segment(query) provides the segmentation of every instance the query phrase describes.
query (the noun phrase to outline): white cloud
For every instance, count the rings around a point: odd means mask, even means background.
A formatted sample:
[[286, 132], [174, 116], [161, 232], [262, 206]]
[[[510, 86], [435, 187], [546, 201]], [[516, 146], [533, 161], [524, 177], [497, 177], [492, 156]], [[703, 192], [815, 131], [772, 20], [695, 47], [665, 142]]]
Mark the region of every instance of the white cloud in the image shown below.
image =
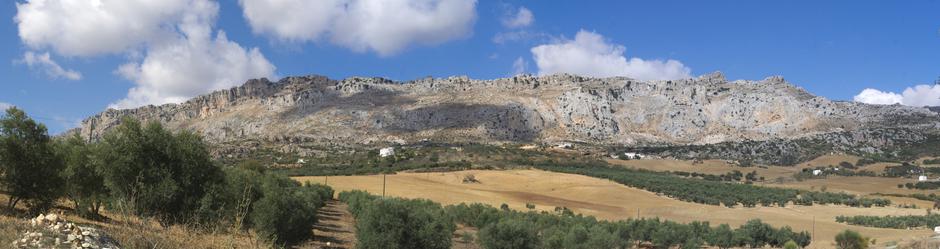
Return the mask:
[[270, 35], [280, 40], [302, 42], [326, 39], [335, 44], [346, 47], [358, 52], [372, 50], [383, 56], [395, 54], [412, 44], [433, 45], [468, 36], [472, 31], [472, 26], [476, 18], [476, 0], [470, 0], [337, 0], [239, 0], [249, 24], [255, 33]]
[[896, 104], [901, 103], [902, 98], [904, 97], [899, 94], [891, 92], [882, 92], [882, 91], [870, 88], [866, 88], [854, 97], [854, 101], [864, 103], [885, 105]]
[[18, 26], [20, 38], [26, 45], [35, 50], [50, 48], [63, 55], [70, 56], [90, 56], [111, 53], [120, 53], [140, 46], [145, 43], [173, 33], [174, 24], [186, 13], [190, 11], [190, 6], [197, 5], [199, 0], [168, 0], [154, 1], [132, 0], [30, 0], [23, 3], [16, 3], [17, 13], [14, 19]]
[[884, 105], [893, 104], [901, 104], [911, 106], [940, 106], [940, 85], [915, 85], [917, 86], [907, 88], [900, 94], [892, 92], [887, 92], [869, 88], [865, 89], [852, 99], [857, 102], [872, 104], [880, 104]]
[[[17, 3], [17, 14], [15, 18], [22, 42], [34, 50], [51, 50], [61, 55], [87, 57], [109, 54], [125, 54], [129, 61], [115, 71], [120, 75], [134, 82], [135, 86], [129, 90], [127, 97], [111, 104], [112, 108], [131, 108], [143, 105], [182, 102], [196, 95], [241, 84], [249, 78], [273, 77], [275, 67], [265, 58], [257, 48], [245, 48], [226, 38], [224, 31], [213, 31], [219, 10], [218, 2], [209, 0], [164, 0], [160, 1], [138, 0], [30, 0], [24, 3]], [[62, 69], [66, 77], [70, 71]]]
[[521, 57], [519, 57], [513, 62], [512, 67], [513, 68], [510, 76], [513, 76], [523, 74], [527, 72], [528, 70], [528, 62], [524, 59]]
[[508, 16], [503, 18], [502, 23], [504, 27], [511, 28], [520, 28], [529, 26], [535, 21], [533, 13], [528, 9], [524, 7], [520, 7], [518, 11], [513, 15]]
[[111, 108], [128, 108], [151, 104], [180, 103], [198, 94], [239, 85], [249, 78], [273, 77], [275, 68], [260, 52], [257, 48], [246, 49], [234, 42], [229, 41], [224, 32], [220, 31], [213, 38], [210, 23], [215, 16], [210, 15], [195, 14], [184, 19], [180, 26], [181, 33], [175, 41], [161, 43], [148, 48], [145, 58], [140, 62], [132, 62], [122, 65], [116, 72], [122, 76], [135, 82], [136, 86], [129, 90], [127, 97], [112, 104]]
[[[8, 103], [2, 102], [0, 102], [0, 111], [4, 111], [10, 108], [15, 106], [13, 105]], [[1, 113], [0, 115], [2, 115]]]
[[30, 68], [36, 70], [40, 70], [48, 76], [54, 79], [63, 78], [71, 80], [79, 80], [82, 78], [82, 74], [76, 71], [62, 68], [59, 64], [52, 60], [48, 52], [39, 54], [30, 51], [24, 53], [23, 58], [17, 62], [26, 64]]
[[601, 77], [624, 76], [640, 80], [663, 80], [689, 78], [691, 70], [680, 62], [675, 60], [646, 60], [638, 58], [627, 59], [624, 55], [625, 49], [622, 45], [610, 44], [599, 34], [583, 30], [576, 34], [574, 41], [562, 39], [553, 43], [533, 47], [531, 51], [540, 75], [560, 73], [568, 73], [587, 76]]

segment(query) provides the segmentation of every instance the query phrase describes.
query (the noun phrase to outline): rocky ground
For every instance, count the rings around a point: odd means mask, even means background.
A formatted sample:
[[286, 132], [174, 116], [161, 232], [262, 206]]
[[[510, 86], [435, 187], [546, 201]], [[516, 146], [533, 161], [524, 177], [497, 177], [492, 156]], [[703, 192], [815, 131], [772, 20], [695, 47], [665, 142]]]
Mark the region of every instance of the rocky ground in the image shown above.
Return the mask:
[[20, 239], [13, 242], [12, 248], [74, 248], [79, 249], [83, 248], [102, 249], [118, 249], [121, 247], [113, 239], [96, 228], [79, 226], [64, 220], [55, 214], [38, 215], [29, 221], [30, 229], [23, 233]]

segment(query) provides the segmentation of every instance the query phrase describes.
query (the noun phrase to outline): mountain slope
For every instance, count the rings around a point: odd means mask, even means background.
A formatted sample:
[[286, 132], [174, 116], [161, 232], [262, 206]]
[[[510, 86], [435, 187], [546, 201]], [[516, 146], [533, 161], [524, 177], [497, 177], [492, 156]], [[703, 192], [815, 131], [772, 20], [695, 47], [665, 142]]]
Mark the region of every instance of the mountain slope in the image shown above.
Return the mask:
[[93, 141], [119, 123], [122, 116], [161, 121], [172, 128], [194, 130], [206, 136], [207, 140], [229, 151], [271, 145], [279, 146], [281, 150], [297, 150], [304, 144], [337, 144], [348, 145], [419, 141], [425, 139], [444, 142], [543, 142], [572, 141], [623, 146], [636, 146], [654, 144], [708, 144], [729, 141], [788, 139], [835, 132], [883, 128], [935, 129], [940, 121], [938, 114], [927, 109], [895, 105], [883, 106], [834, 101], [813, 95], [777, 76], [758, 81], [727, 81], [719, 72], [693, 79], [666, 81], [639, 81], [626, 78], [592, 78], [568, 75], [524, 76], [491, 80], [475, 80], [459, 77], [396, 82], [380, 78], [353, 78], [335, 80], [320, 76], [288, 77], [276, 82], [260, 79], [250, 80], [242, 86], [197, 97], [183, 103], [124, 110], [109, 110], [84, 120], [76, 132]]

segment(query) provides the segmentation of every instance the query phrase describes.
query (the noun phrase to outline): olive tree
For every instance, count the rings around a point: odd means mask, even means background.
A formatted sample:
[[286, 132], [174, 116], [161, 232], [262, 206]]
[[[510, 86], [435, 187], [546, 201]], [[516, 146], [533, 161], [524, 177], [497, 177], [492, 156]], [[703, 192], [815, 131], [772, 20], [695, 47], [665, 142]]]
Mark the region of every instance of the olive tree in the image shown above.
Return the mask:
[[55, 153], [46, 127], [27, 116], [25, 112], [15, 107], [7, 109], [5, 114], [0, 119], [0, 185], [9, 196], [7, 207], [12, 210], [20, 201], [25, 201], [31, 213], [41, 213], [51, 208], [57, 198], [61, 196], [62, 181], [59, 175], [63, 165]]
[[120, 125], [104, 136], [101, 146], [101, 171], [105, 186], [111, 191], [113, 204], [117, 207], [138, 215], [155, 217], [164, 225], [183, 223], [189, 221], [206, 193], [213, 186], [220, 183], [224, 177], [220, 168], [211, 161], [207, 147], [199, 135], [184, 131], [175, 134], [167, 130], [159, 122], [152, 122], [143, 127], [138, 120], [125, 118]]
[[98, 151], [94, 144], [86, 143], [78, 134], [74, 134], [57, 143], [57, 154], [62, 159], [65, 166], [61, 174], [65, 184], [65, 196], [72, 202], [77, 213], [86, 217], [97, 217], [102, 206], [108, 195], [108, 190], [104, 185], [104, 181], [97, 166], [101, 163], [95, 155]]

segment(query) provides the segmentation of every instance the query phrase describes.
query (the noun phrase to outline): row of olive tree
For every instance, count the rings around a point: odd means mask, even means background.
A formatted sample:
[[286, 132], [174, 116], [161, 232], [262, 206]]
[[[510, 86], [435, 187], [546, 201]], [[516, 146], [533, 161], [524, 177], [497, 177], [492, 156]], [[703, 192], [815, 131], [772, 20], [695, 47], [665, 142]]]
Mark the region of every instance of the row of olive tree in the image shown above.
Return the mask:
[[542, 170], [583, 175], [611, 180], [619, 183], [672, 197], [684, 201], [712, 205], [724, 205], [730, 207], [740, 205], [744, 207], [767, 206], [777, 205], [784, 206], [790, 203], [801, 205], [826, 204], [841, 204], [855, 207], [890, 206], [890, 200], [878, 198], [866, 198], [843, 193], [829, 193], [741, 184], [711, 181], [700, 179], [678, 177], [672, 174], [612, 166], [602, 161], [557, 161], [547, 160], [531, 162], [531, 166]]
[[340, 199], [348, 203], [351, 211], [356, 218], [357, 239], [359, 248], [449, 248], [452, 234], [456, 223], [479, 228], [478, 238], [481, 246], [487, 249], [520, 248], [630, 248], [641, 244], [654, 246], [658, 248], [700, 248], [706, 245], [722, 248], [743, 247], [759, 248], [764, 246], [781, 247], [788, 243], [802, 247], [808, 246], [812, 240], [808, 232], [795, 232], [789, 227], [775, 228], [758, 220], [752, 220], [735, 229], [724, 223], [714, 228], [707, 222], [693, 222], [684, 224], [656, 219], [630, 219], [613, 222], [598, 220], [591, 216], [581, 216], [562, 208], [557, 213], [541, 212], [521, 212], [503, 208], [498, 209], [484, 204], [462, 204], [443, 207], [427, 200], [408, 200], [396, 198], [382, 198], [360, 191], [340, 192]]
[[179, 224], [197, 227], [225, 224], [255, 229], [260, 235], [278, 244], [294, 242], [307, 238], [316, 219], [315, 213], [333, 195], [332, 188], [320, 185], [302, 185], [284, 176], [265, 172], [264, 167], [256, 163], [244, 163], [238, 167], [222, 168], [211, 159], [207, 146], [199, 135], [188, 131], [171, 132], [155, 121], [143, 125], [137, 120], [126, 118], [96, 143], [88, 143], [77, 134], [58, 139], [50, 138], [44, 125], [32, 120], [20, 109], [10, 108], [0, 121], [0, 186], [9, 197], [8, 207], [12, 210], [22, 200], [31, 214], [46, 212], [62, 197], [71, 202], [76, 213], [89, 218], [98, 218], [103, 207], [110, 211], [154, 218], [165, 226]]
[[356, 227], [357, 249], [412, 248], [441, 249], [451, 248], [451, 237], [456, 228], [453, 221], [439, 204], [426, 200], [413, 200], [397, 198], [380, 198], [362, 191], [348, 191], [339, 193], [339, 199], [349, 204], [349, 209], [356, 220]]

